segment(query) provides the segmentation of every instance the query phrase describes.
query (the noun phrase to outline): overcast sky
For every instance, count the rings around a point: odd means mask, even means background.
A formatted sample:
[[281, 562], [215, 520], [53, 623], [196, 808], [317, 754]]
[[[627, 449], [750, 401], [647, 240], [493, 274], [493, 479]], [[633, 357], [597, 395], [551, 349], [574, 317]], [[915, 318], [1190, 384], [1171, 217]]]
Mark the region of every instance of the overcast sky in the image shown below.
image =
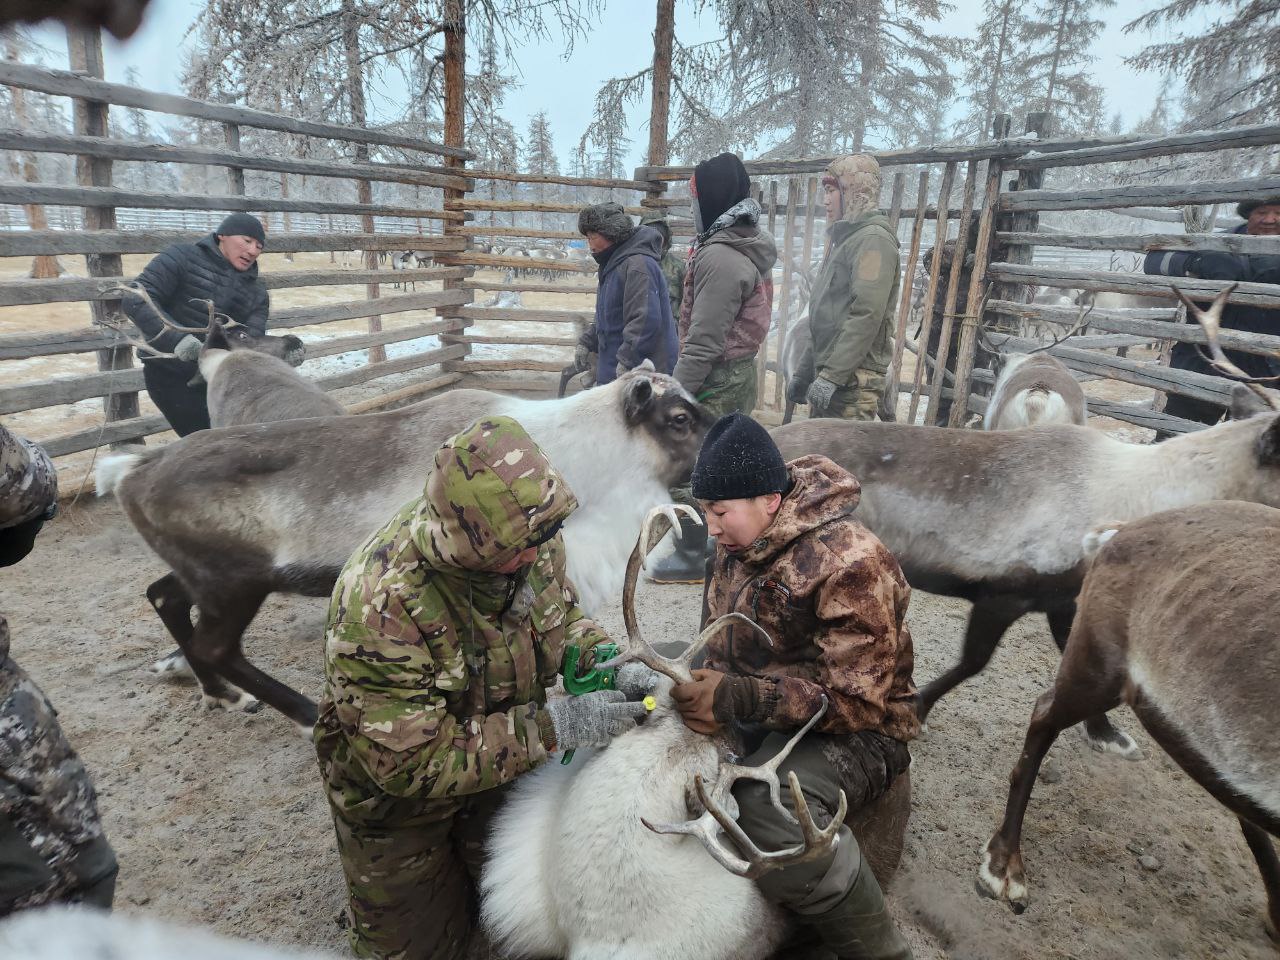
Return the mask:
[[[650, 0], [610, 0], [589, 38], [576, 43], [571, 57], [563, 57], [563, 42], [544, 42], [527, 46], [515, 52], [521, 86], [509, 96], [504, 112], [523, 137], [529, 118], [540, 110], [546, 110], [563, 164], [589, 123], [596, 89], [609, 77], [630, 74], [648, 65], [652, 57], [651, 39], [655, 4]], [[151, 0], [143, 27], [131, 40], [122, 43], [108, 37], [105, 52], [107, 79], [123, 81], [126, 68], [137, 67], [144, 87], [180, 94], [179, 73], [183, 58], [177, 53], [183, 37], [202, 7], [202, 0]], [[1101, 14], [1111, 22], [1096, 46], [1096, 77], [1107, 93], [1107, 115], [1119, 112], [1128, 124], [1149, 112], [1161, 82], [1158, 75], [1137, 72], [1124, 65], [1124, 58], [1156, 38], [1123, 34], [1122, 25], [1152, 5], [1151, 0], [1138, 4], [1123, 3]], [[718, 36], [713, 16], [698, 17], [691, 0], [677, 0], [676, 33], [686, 45]], [[955, 0], [955, 10], [942, 22], [941, 32], [954, 35], [970, 32], [981, 17], [982, 0]], [[646, 102], [631, 109], [632, 166], [642, 164], [648, 138]], [[41, 30], [40, 41], [65, 59], [65, 40], [56, 30]]]

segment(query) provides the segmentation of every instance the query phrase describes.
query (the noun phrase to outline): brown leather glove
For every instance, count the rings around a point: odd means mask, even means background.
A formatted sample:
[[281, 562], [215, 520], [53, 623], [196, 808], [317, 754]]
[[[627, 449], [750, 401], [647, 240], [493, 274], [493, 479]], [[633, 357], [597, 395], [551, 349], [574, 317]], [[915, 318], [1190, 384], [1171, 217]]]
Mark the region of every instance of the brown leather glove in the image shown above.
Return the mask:
[[716, 720], [725, 725], [735, 720], [745, 720], [760, 719], [757, 715], [760, 705], [760, 681], [756, 678], [747, 676], [725, 675], [714, 691], [713, 714]]

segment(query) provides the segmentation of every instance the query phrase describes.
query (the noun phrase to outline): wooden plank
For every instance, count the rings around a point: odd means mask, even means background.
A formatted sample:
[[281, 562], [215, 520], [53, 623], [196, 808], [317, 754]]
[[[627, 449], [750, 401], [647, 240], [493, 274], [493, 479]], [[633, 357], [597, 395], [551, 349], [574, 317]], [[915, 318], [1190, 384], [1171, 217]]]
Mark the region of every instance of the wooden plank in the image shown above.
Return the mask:
[[333, 140], [398, 147], [448, 157], [470, 160], [475, 156], [471, 151], [392, 133], [339, 124], [311, 121], [249, 108], [207, 102], [176, 95], [148, 91], [121, 84], [110, 83], [74, 73], [0, 60], [0, 83], [51, 94], [218, 122], [238, 123], [247, 126]]
[[468, 359], [464, 365], [464, 369], [469, 372], [524, 371], [553, 372], [558, 373], [562, 371], [565, 365], [564, 361], [548, 360], [484, 360]]
[[890, 230], [896, 235], [901, 215], [906, 176], [906, 170], [897, 170], [895, 174], [891, 191], [891, 198], [887, 216], [890, 224]]
[[1102, 209], [1143, 205], [1170, 207], [1197, 204], [1232, 203], [1280, 193], [1280, 175], [1268, 175], [1229, 181], [1205, 181], [1194, 183], [1171, 183], [1148, 185], [1130, 185], [1119, 187], [1081, 186], [1062, 191], [1046, 190], [1027, 190], [1002, 195], [1000, 202], [1001, 211], [1041, 210], [1040, 211]]
[[[891, 382], [899, 381], [906, 336], [906, 328], [910, 315], [911, 301], [913, 293], [913, 283], [920, 251], [924, 222], [924, 218], [918, 215], [913, 222], [911, 241], [900, 296], [891, 363], [888, 375]], [[929, 173], [927, 168], [919, 173], [917, 214], [924, 209], [927, 204]]]
[[448, 345], [440, 348], [390, 360], [368, 364], [340, 373], [318, 378], [314, 381], [327, 391], [338, 389], [422, 367], [459, 358], [464, 354], [466, 348], [461, 345]]
[[109, 187], [68, 187], [0, 181], [0, 203], [37, 203], [68, 206], [109, 206], [145, 209], [199, 210], [256, 212], [265, 211], [360, 215], [463, 221], [462, 212], [381, 204], [351, 203], [221, 195], [205, 195], [188, 193], [168, 194], [126, 190]]
[[[1140, 294], [1153, 297], [1176, 300], [1177, 296], [1171, 288], [1175, 285], [1187, 295], [1197, 300], [1209, 300], [1233, 283], [1224, 281], [1131, 274], [1040, 265], [1026, 266], [997, 262], [990, 265], [989, 274], [998, 279], [1020, 279], [1046, 286]], [[1280, 287], [1274, 284], [1240, 282], [1227, 301], [1280, 309]]]
[[[583, 205], [579, 203], [544, 201], [513, 201], [485, 200], [472, 197], [467, 197], [457, 200], [445, 200], [445, 211], [502, 212], [536, 212], [559, 213], [578, 213]], [[626, 213], [636, 216], [641, 216], [650, 211], [641, 206], [623, 207]]]
[[482, 237], [505, 237], [551, 239], [581, 239], [582, 235], [575, 230], [558, 231], [554, 230], [542, 230], [519, 227], [508, 227], [477, 225], [463, 225], [458, 228], [457, 233], [467, 236]]
[[461, 285], [466, 289], [493, 291], [507, 290], [521, 292], [533, 292], [596, 295], [598, 289], [596, 285], [544, 283], [526, 283], [522, 282], [506, 283], [501, 280], [465, 279]]
[[444, 174], [409, 165], [391, 164], [356, 163], [346, 159], [316, 160], [290, 159], [243, 153], [238, 150], [185, 146], [151, 142], [128, 141], [99, 137], [27, 132], [9, 127], [0, 127], [0, 149], [21, 150], [41, 153], [76, 154], [118, 160], [224, 166], [317, 177], [350, 179], [359, 178], [432, 187], [449, 187], [466, 190], [471, 189], [466, 178]]
[[[1205, 345], [1208, 339], [1199, 325], [1173, 322], [1176, 310], [1122, 311], [1095, 309], [1088, 314], [1089, 327], [1152, 339], [1166, 339]], [[1067, 324], [1074, 323], [1078, 313], [1076, 308], [1060, 307], [1038, 304], [1021, 304], [1004, 301], [990, 301], [987, 306], [988, 311], [1012, 316], [1042, 318]], [[1218, 339], [1223, 348], [1261, 355], [1280, 354], [1280, 336], [1235, 331], [1223, 328]], [[1135, 314], [1166, 314], [1166, 319], [1135, 316]]]
[[[966, 166], [966, 173], [962, 193], [961, 213], [943, 306], [942, 325], [939, 334], [939, 343], [935, 359], [936, 365], [929, 389], [925, 418], [925, 425], [938, 425], [938, 411], [943, 383], [943, 373], [947, 370], [951, 341], [963, 264], [968, 252], [968, 233], [973, 200], [976, 190], [978, 161], [969, 161]], [[928, 339], [923, 339], [924, 346], [927, 352]], [[914, 414], [909, 422], [914, 423]]]
[[[956, 172], [956, 163], [952, 162], [945, 166], [938, 199], [939, 208], [945, 212], [936, 222], [935, 238], [927, 288], [922, 308], [922, 322], [918, 339], [922, 350], [927, 353], [933, 322], [933, 308], [937, 298], [944, 244], [947, 239], [947, 218], [944, 214], [949, 208], [950, 196]], [[910, 397], [907, 423], [916, 424], [918, 408], [927, 368], [926, 364], [916, 363], [913, 389]]]
[[[197, 241], [208, 233], [201, 231], [129, 230], [49, 230], [45, 231], [0, 231], [0, 257], [24, 257], [44, 255], [84, 254], [89, 255], [154, 253], [173, 243]], [[465, 249], [465, 239], [443, 236], [426, 236], [418, 234], [366, 233], [274, 233], [269, 238], [268, 252], [321, 252], [371, 249], [378, 250], [400, 250], [415, 249], [433, 252], [455, 252]]]
[[458, 315], [473, 320], [525, 321], [530, 322], [590, 322], [594, 317], [594, 310], [568, 310], [509, 308], [489, 308], [469, 306], [458, 309]]
[[1034, 150], [1010, 161], [1007, 166], [1029, 169], [1118, 162], [1145, 158], [1269, 145], [1280, 143], [1280, 124], [1260, 124], [1221, 129], [1216, 129], [1137, 140], [1126, 143], [1044, 153]]
[[[787, 181], [787, 203], [783, 230], [784, 238], [781, 252], [783, 266], [781, 287], [779, 293], [779, 303], [776, 342], [777, 357], [780, 365], [782, 358], [785, 354], [785, 347], [788, 331], [790, 307], [790, 289], [792, 284], [795, 223], [795, 209], [798, 202], [797, 180], [790, 177]], [[775, 376], [772, 406], [776, 409], [783, 408], [783, 376]], [[759, 392], [765, 392], [761, 383]]]
[[306, 362], [330, 356], [362, 350], [377, 346], [382, 346], [460, 330], [467, 326], [466, 322], [455, 318], [447, 319], [393, 329], [323, 340], [312, 340], [307, 345]]
[[536, 260], [532, 258], [500, 256], [475, 252], [462, 252], [435, 257], [437, 263], [452, 265], [465, 265], [498, 268], [512, 268], [520, 270], [547, 270], [555, 272], [587, 273], [594, 274], [598, 271], [595, 262], [573, 263], [562, 261]]
[[[468, 376], [462, 386], [471, 389], [480, 389], [509, 394], [520, 393], [546, 394], [554, 397], [558, 386], [558, 376], [544, 376], [526, 377], [502, 377]], [[469, 364], [463, 365], [469, 368]]]
[[550, 337], [490, 336], [469, 334], [459, 339], [475, 344], [496, 344], [553, 346], [576, 347], [578, 341], [576, 337]]
[[[77, 302], [110, 299], [106, 292], [119, 284], [120, 278], [90, 278], [24, 279], [0, 280], [0, 306], [9, 306], [61, 302]], [[278, 289], [364, 283], [374, 273], [383, 278], [388, 277], [386, 271], [340, 270], [260, 273], [260, 279], [268, 289]], [[431, 281], [464, 276], [464, 268], [450, 267], [433, 267], [395, 272], [394, 277], [396, 281]]]
[[1086, 396], [1089, 414], [1127, 422], [1150, 429], [1179, 434], [1207, 429], [1209, 425], [1172, 416], [1141, 405], [1120, 403]]
[[424, 394], [438, 391], [459, 381], [462, 377], [462, 373], [445, 373], [440, 375], [433, 376], [424, 381], [349, 405], [347, 409], [349, 414], [359, 414], [381, 409], [393, 403], [421, 396]]
[[1225, 252], [1240, 254], [1280, 255], [1280, 237], [1224, 233], [1215, 233], [1111, 235], [1020, 232], [998, 232], [996, 241], [1009, 245], [1048, 246], [1092, 250], [1110, 250], [1141, 252], [1156, 250], [1188, 250]]
[[1191, 371], [1175, 369], [1152, 363], [1143, 363], [1129, 359], [1059, 345], [1047, 351], [1062, 360], [1069, 368], [1169, 393], [1174, 393], [1228, 406], [1235, 381]]
[[97, 397], [112, 397], [116, 395], [139, 392], [144, 389], [143, 374], [140, 368], [108, 370], [93, 374], [0, 387], [0, 415], [74, 402]]
[[269, 326], [272, 331], [399, 312], [428, 309], [470, 302], [471, 292], [458, 290], [443, 290], [421, 293], [404, 294], [374, 300], [364, 299], [333, 304], [276, 310], [270, 318]]
[[581, 177], [553, 174], [543, 175], [520, 172], [501, 171], [468, 167], [466, 171], [468, 177], [478, 180], [494, 180], [532, 184], [551, 184], [612, 189], [622, 189], [641, 192], [662, 191], [666, 189], [666, 183], [652, 180], [621, 179]]
[[108, 445], [141, 438], [170, 430], [170, 426], [161, 414], [114, 421], [100, 425], [38, 441], [50, 457], [56, 458], [104, 445]]

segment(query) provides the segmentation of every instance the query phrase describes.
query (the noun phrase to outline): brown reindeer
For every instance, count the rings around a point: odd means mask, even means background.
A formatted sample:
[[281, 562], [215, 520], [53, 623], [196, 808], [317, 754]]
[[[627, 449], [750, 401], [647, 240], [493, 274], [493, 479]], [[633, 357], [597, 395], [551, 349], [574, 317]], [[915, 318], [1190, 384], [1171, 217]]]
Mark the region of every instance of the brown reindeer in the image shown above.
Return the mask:
[[[1016, 913], [1025, 910], [1029, 901], [1020, 843], [1024, 815], [1041, 761], [1062, 730], [1100, 712], [1128, 703], [1148, 733], [1186, 772], [1237, 817], [1266, 887], [1271, 934], [1280, 926], [1280, 865], [1271, 837], [1280, 836], [1280, 741], [1276, 739], [1272, 712], [1280, 682], [1280, 649], [1276, 629], [1280, 606], [1274, 571], [1280, 566], [1280, 510], [1252, 503], [1214, 502], [1156, 514], [1122, 525], [1110, 525], [1087, 536], [1085, 550], [1093, 559], [1082, 588], [1076, 617], [1053, 687], [1037, 700], [1020, 758], [1014, 769], [1003, 822], [986, 847], [978, 878], [979, 892], [1008, 901]], [[1268, 435], [1268, 457], [1280, 462], [1280, 445]]]

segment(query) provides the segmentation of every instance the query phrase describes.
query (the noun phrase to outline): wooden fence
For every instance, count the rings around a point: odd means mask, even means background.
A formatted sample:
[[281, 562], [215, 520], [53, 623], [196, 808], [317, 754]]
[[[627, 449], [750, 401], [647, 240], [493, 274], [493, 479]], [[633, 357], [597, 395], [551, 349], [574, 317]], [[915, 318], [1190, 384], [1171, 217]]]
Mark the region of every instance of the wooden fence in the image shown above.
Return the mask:
[[[41, 279], [0, 276], [0, 308], [28, 308], [17, 332], [0, 332], [0, 415], [28, 415], [101, 398], [103, 415], [59, 431], [52, 425], [75, 417], [57, 415], [29, 433], [59, 457], [162, 432], [164, 420], [141, 410], [142, 374], [102, 322], [120, 308], [111, 291], [125, 273], [122, 256], [151, 253], [207, 230], [229, 210], [246, 210], [271, 219], [270, 252], [329, 253], [331, 262], [263, 272], [270, 290], [311, 290], [313, 303], [273, 308], [270, 326], [325, 333], [323, 325], [362, 320], [362, 330], [311, 341], [305, 371], [332, 391], [377, 382], [351, 409], [372, 410], [456, 384], [543, 391], [553, 388], [594, 308], [595, 268], [567, 219], [582, 203], [528, 195], [563, 186], [620, 200], [632, 214], [666, 213], [681, 252], [691, 235], [685, 166], [642, 167], [629, 179], [581, 178], [468, 168], [462, 136], [461, 37], [446, 36], [446, 143], [149, 92], [103, 81], [97, 34], [73, 31], [69, 43], [74, 73], [0, 61], [0, 84], [71, 99], [75, 133], [50, 135], [0, 128], [0, 149], [76, 157], [77, 185], [0, 182], [0, 205], [47, 204], [51, 229], [23, 229], [11, 219], [0, 224], [0, 258], [84, 255], [88, 276]], [[903, 281], [891, 373], [910, 421], [935, 422], [940, 398], [953, 395], [951, 425], [982, 409], [991, 371], [973, 368], [980, 325], [1022, 332], [1028, 320], [1052, 329], [1075, 321], [1076, 309], [1026, 302], [1036, 287], [1136, 293], [1168, 301], [1169, 308], [1094, 309], [1089, 333], [1050, 349], [1085, 380], [1150, 389], [1152, 398], [1090, 395], [1094, 413], [1176, 433], [1199, 427], [1160, 412], [1166, 393], [1222, 401], [1230, 382], [1167, 367], [1168, 344], [1203, 340], [1197, 327], [1177, 322], [1172, 283], [1195, 295], [1212, 295], [1225, 284], [1136, 274], [1141, 252], [1159, 248], [1276, 252], [1276, 238], [1172, 232], [1178, 208], [1280, 193], [1280, 176], [1151, 186], [1115, 186], [1107, 164], [1189, 153], [1269, 147], [1280, 143], [1280, 127], [1262, 126], [1169, 137], [1053, 140], [1043, 136], [1044, 116], [1032, 115], [1026, 136], [1010, 137], [1003, 117], [992, 141], [972, 146], [878, 152], [886, 180], [882, 208], [903, 239]], [[818, 176], [831, 158], [748, 163], [768, 229], [778, 239], [774, 327], [760, 356], [761, 414], [773, 419], [783, 406], [780, 364], [788, 337], [805, 315], [808, 286], [822, 257], [825, 231]], [[107, 110], [115, 105], [193, 118], [220, 130], [224, 145], [178, 146], [108, 137]], [[225, 193], [126, 189], [113, 182], [113, 163], [162, 163], [225, 170]], [[291, 133], [294, 144], [355, 145], [358, 157], [340, 161], [264, 155], [239, 149], [244, 128]], [[1131, 217], [1113, 234], [1041, 226], [1040, 213], [1113, 210]], [[986, 309], [959, 312], [961, 274], [942, 270], [941, 243], [955, 236], [974, 265], [963, 294]], [[288, 177], [312, 177], [354, 185], [355, 200], [290, 197]], [[1097, 171], [1096, 184], [1046, 190], [1045, 172], [1065, 167]], [[1280, 308], [1280, 287], [1242, 283], [1232, 301]], [[1225, 346], [1263, 355], [1280, 349], [1280, 337], [1228, 333]], [[84, 326], [50, 322], [35, 307], [71, 303], [87, 304]], [[280, 195], [247, 195], [246, 170], [279, 174]], [[93, 353], [97, 371], [50, 377], [60, 358]], [[379, 252], [417, 250], [423, 261], [409, 270], [384, 270]], [[942, 317], [940, 357], [917, 362], [936, 313]], [[558, 217], [561, 230], [517, 224], [516, 215]], [[363, 262], [355, 268], [333, 262], [339, 251], [358, 252]], [[1121, 270], [1102, 269], [1098, 259], [1127, 254]], [[330, 291], [351, 284], [365, 285], [362, 299]], [[395, 162], [368, 159], [376, 149], [396, 149]], [[965, 250], [970, 222], [977, 222], [977, 249]], [[958, 327], [957, 357], [946, 357]], [[991, 263], [993, 249], [1011, 253]], [[375, 184], [387, 195], [374, 203]]]

